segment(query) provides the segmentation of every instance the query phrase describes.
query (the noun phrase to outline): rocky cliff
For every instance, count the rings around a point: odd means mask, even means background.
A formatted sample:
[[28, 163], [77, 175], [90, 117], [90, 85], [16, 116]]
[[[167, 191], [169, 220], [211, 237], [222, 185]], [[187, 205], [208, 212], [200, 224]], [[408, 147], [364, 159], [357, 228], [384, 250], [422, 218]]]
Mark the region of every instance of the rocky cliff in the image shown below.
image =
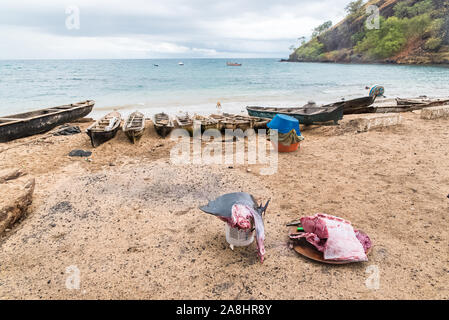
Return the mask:
[[[310, 41], [302, 45], [291, 54], [288, 61], [326, 62], [363, 63], [379, 62], [405, 64], [449, 64], [449, 0], [375, 0], [362, 4], [359, 0], [359, 6], [353, 7], [344, 20], [329, 29], [319, 33], [315, 33]], [[373, 11], [368, 10], [370, 5], [379, 7], [379, 23], [376, 27], [373, 18]]]

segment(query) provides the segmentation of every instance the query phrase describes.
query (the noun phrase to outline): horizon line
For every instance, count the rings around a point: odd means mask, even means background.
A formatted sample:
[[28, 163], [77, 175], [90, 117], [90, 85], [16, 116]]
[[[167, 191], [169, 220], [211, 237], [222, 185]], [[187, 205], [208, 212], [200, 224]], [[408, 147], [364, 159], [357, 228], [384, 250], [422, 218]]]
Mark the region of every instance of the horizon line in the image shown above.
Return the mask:
[[60, 61], [67, 60], [204, 60], [208, 59], [235, 60], [242, 59], [240, 60], [249, 59], [277, 59], [281, 60], [286, 58], [274, 57], [222, 57], [218, 58], [196, 57], [192, 57], [186, 58], [179, 57], [181, 58], [12, 58], [14, 59], [6, 58], [0, 58], [0, 61], [31, 61], [54, 60], [62, 60]]

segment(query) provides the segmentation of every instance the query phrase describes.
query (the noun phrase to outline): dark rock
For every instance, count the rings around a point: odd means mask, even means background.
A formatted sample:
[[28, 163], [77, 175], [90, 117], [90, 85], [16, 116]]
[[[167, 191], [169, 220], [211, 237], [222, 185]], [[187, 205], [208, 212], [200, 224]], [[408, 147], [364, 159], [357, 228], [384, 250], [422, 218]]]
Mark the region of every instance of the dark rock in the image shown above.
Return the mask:
[[83, 150], [72, 150], [69, 154], [69, 156], [74, 157], [87, 157], [91, 156], [92, 152]]

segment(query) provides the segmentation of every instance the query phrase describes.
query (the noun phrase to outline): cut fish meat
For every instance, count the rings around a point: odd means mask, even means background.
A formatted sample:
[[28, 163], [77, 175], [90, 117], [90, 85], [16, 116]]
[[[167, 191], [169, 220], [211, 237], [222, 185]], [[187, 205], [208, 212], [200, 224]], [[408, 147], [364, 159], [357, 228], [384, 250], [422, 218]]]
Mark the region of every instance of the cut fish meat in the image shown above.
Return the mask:
[[292, 237], [292, 239], [304, 238], [322, 252], [325, 260], [346, 261], [351, 261], [355, 262], [362, 261], [367, 261], [366, 250], [371, 247], [371, 242], [368, 236], [364, 235], [358, 231], [354, 230], [350, 222], [341, 218], [325, 214], [319, 213], [313, 216], [305, 217], [301, 218], [301, 223], [304, 229], [305, 233]]

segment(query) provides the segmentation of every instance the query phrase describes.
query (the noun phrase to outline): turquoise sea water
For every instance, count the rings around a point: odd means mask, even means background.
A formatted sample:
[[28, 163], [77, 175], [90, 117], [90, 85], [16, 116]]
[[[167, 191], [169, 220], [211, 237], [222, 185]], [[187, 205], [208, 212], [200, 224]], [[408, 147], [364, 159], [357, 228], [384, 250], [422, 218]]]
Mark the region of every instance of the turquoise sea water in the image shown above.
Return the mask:
[[[199, 59], [177, 60], [166, 59], [164, 60], [46, 60], [0, 61], [0, 116], [41, 108], [92, 99], [96, 101], [96, 106], [91, 116], [97, 117], [113, 109], [119, 109], [124, 115], [136, 109], [143, 110], [148, 116], [161, 111], [175, 113], [180, 110], [206, 114], [214, 111], [217, 101], [221, 102], [224, 111], [239, 112], [249, 105], [300, 106], [312, 100], [318, 103], [324, 103], [368, 95], [365, 86], [384, 85], [387, 97], [413, 97], [421, 95], [436, 96], [449, 96], [449, 68], [440, 66], [355, 65], [308, 63], [282, 63], [275, 59], [239, 59], [240, 67], [227, 67], [225, 59]], [[185, 65], [177, 65], [181, 60]]]

